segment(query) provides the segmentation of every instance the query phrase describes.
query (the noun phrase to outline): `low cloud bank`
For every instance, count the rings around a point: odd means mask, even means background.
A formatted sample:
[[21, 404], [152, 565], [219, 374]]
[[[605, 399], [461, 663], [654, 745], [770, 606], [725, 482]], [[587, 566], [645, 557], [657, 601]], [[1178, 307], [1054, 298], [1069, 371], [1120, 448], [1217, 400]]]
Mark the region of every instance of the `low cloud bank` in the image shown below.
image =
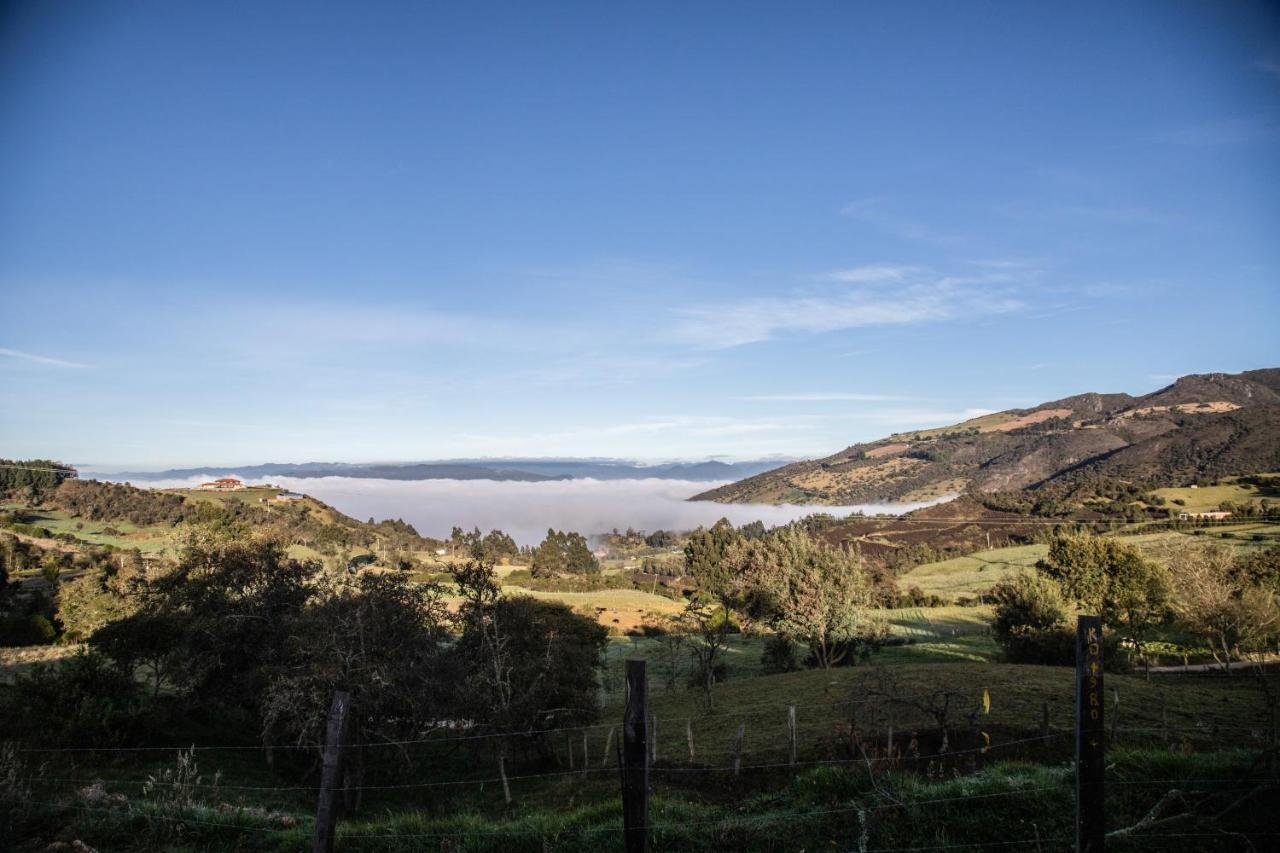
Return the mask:
[[[788, 505], [779, 506], [688, 502], [686, 498], [721, 484], [695, 481], [651, 479], [615, 480], [586, 479], [545, 482], [435, 480], [403, 481], [335, 477], [305, 478], [276, 477], [245, 481], [254, 484], [270, 483], [308, 494], [357, 519], [404, 518], [423, 535], [446, 538], [453, 526], [503, 529], [523, 545], [538, 545], [549, 527], [592, 534], [630, 527], [647, 530], [685, 529], [712, 524], [723, 516], [737, 525], [759, 520], [772, 527], [822, 511], [842, 516], [856, 511], [901, 513], [934, 503], [871, 504], [839, 507]], [[154, 481], [139, 485], [155, 488], [190, 488], [208, 479]]]

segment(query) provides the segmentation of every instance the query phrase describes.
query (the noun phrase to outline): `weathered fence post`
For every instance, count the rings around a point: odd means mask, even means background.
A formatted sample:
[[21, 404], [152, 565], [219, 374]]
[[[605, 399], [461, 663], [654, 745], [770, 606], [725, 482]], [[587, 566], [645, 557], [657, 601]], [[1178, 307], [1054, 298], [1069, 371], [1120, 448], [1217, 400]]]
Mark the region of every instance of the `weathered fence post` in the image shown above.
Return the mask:
[[613, 747], [615, 735], [615, 727], [610, 727], [607, 737], [606, 743], [603, 751], [601, 767], [607, 767], [607, 763], [609, 759], [609, 754], [612, 747]]
[[742, 749], [745, 727], [745, 723], [740, 723], [735, 740], [734, 753], [734, 775], [736, 776], [740, 774], [742, 754]]
[[692, 764], [695, 759], [694, 738], [691, 719], [686, 720], [686, 733], [690, 763]]
[[589, 764], [588, 745], [588, 732], [584, 729], [582, 737], [582, 766], [584, 776], [588, 773]]
[[796, 709], [794, 705], [787, 705], [787, 724], [789, 733], [790, 749], [790, 764], [794, 765], [796, 763], [797, 751], [797, 738]]
[[649, 750], [646, 742], [647, 704], [647, 688], [645, 660], [626, 660], [626, 698], [622, 736], [624, 837], [626, 853], [648, 853], [647, 814], [649, 779]]
[[1102, 630], [1101, 619], [1096, 616], [1080, 616], [1078, 620], [1076, 645], [1077, 681], [1076, 712], [1076, 825], [1077, 853], [1103, 853], [1105, 842], [1103, 798], [1104, 762], [1104, 712]]
[[658, 757], [658, 720], [656, 716], [652, 716], [651, 721], [650, 740], [649, 744], [650, 748], [650, 764], [656, 764]]
[[313, 853], [333, 853], [337, 812], [337, 798], [342, 759], [342, 754], [350, 706], [349, 694], [344, 691], [335, 691], [329, 713], [323, 757], [322, 774], [312, 847]]
[[508, 778], [506, 773], [505, 762], [507, 750], [507, 744], [505, 739], [500, 739], [498, 746], [498, 755], [497, 759], [499, 774], [503, 790], [504, 798], [504, 802], [509, 806], [512, 801], [512, 797]]

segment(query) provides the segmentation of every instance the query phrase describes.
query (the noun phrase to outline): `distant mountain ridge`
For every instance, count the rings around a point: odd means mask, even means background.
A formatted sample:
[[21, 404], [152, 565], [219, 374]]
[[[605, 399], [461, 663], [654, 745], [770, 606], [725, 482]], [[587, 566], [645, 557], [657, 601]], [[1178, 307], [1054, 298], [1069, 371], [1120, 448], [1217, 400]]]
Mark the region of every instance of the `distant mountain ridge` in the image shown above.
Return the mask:
[[1199, 478], [1249, 474], [1280, 470], [1280, 367], [1233, 374], [1213, 373], [1186, 376], [1148, 395], [1086, 393], [1024, 409], [995, 413], [946, 427], [893, 435], [876, 441], [857, 444], [824, 459], [797, 462], [702, 493], [692, 499], [730, 503], [776, 503], [847, 504], [882, 501], [925, 500], [949, 494], [1033, 490], [1052, 485], [1066, 488], [1093, 478], [1107, 477], [1155, 485], [1172, 485]]
[[730, 463], [714, 460], [699, 462], [676, 462], [648, 465], [626, 460], [590, 459], [536, 459], [452, 460], [406, 463], [333, 463], [329, 462], [273, 463], [243, 466], [207, 466], [157, 471], [126, 471], [100, 475], [115, 480], [162, 480], [233, 474], [248, 479], [259, 479], [272, 476], [302, 478], [337, 477], [384, 479], [405, 481], [442, 479], [538, 482], [589, 478], [610, 480], [651, 478], [710, 482], [748, 477], [789, 462], [784, 459], [754, 460]]

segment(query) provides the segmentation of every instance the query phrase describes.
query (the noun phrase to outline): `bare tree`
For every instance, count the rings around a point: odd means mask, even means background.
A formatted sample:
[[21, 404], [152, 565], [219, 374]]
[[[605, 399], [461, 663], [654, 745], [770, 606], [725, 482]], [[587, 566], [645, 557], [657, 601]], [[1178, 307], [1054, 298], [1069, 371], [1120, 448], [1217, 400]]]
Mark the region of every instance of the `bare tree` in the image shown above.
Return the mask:
[[1176, 586], [1174, 608], [1179, 618], [1189, 630], [1205, 639], [1216, 661], [1228, 672], [1233, 658], [1249, 652], [1262, 650], [1266, 642], [1280, 624], [1280, 610], [1274, 592], [1259, 586], [1242, 586], [1235, 572], [1231, 551], [1219, 545], [1189, 545], [1170, 552], [1170, 565]]

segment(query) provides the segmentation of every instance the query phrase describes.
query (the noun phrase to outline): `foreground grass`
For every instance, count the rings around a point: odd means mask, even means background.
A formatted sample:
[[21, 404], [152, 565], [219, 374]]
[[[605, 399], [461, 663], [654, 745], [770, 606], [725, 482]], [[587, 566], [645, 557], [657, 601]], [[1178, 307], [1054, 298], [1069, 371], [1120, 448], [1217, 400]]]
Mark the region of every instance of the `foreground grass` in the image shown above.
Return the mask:
[[[939, 847], [960, 851], [1007, 850], [1067, 851], [1073, 848], [1074, 779], [1069, 765], [1036, 765], [1013, 761], [992, 765], [965, 776], [936, 779], [892, 769], [872, 774], [863, 767], [801, 769], [772, 791], [743, 794], [726, 803], [709, 802], [681, 790], [661, 790], [650, 799], [651, 848], [663, 851], [900, 850]], [[1147, 751], [1111, 753], [1108, 766], [1107, 827], [1132, 829], [1170, 789], [1183, 792], [1167, 823], [1108, 841], [1112, 851], [1271, 849], [1274, 811], [1280, 804], [1280, 779], [1258, 762], [1258, 753], [1240, 750], [1199, 756]], [[451, 851], [461, 853], [621, 850], [621, 804], [616, 793], [583, 803], [575, 798], [598, 793], [586, 782], [562, 785], [560, 805], [513, 806], [497, 816], [466, 809], [433, 815], [425, 809], [369, 810], [338, 825], [337, 849], [344, 851]], [[92, 805], [74, 798], [0, 807], [16, 851], [42, 850], [53, 841], [78, 839], [100, 850], [214, 850], [279, 851], [307, 849], [311, 820], [264, 813], [204, 806], [167, 810], [147, 801]]]

